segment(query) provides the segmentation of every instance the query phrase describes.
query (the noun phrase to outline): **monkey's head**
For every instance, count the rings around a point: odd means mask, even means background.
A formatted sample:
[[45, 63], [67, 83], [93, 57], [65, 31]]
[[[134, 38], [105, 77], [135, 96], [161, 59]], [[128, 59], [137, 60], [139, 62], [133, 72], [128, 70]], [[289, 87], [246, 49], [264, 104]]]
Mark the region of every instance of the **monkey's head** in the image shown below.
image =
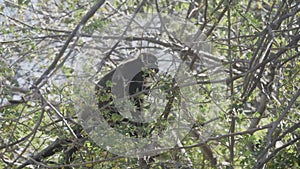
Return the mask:
[[158, 65], [158, 61], [156, 57], [152, 54], [148, 53], [141, 53], [138, 58], [139, 58], [139, 59], [141, 62], [143, 66], [144, 64], [143, 68], [146, 68], [144, 69], [155, 71], [153, 72], [158, 73], [159, 70]]

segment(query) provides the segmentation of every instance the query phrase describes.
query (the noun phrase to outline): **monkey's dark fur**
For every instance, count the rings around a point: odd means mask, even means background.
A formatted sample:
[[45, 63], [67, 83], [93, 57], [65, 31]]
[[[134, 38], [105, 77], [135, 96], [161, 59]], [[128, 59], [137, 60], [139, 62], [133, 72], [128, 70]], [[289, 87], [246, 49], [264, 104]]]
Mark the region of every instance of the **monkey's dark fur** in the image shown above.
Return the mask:
[[[123, 128], [127, 128], [128, 124], [137, 128], [138, 128], [146, 124], [140, 122], [136, 122], [121, 116], [114, 104], [113, 101], [112, 86], [118, 88], [124, 88], [123, 84], [113, 84], [112, 81], [116, 82], [115, 78], [123, 78], [128, 79], [127, 85], [125, 85], [128, 89], [128, 95], [130, 96], [130, 100], [136, 108], [136, 112], [132, 112], [134, 113], [138, 112], [142, 110], [141, 105], [142, 107], [143, 99], [140, 94], [149, 95], [149, 87], [145, 85], [145, 81], [146, 77], [149, 77], [149, 71], [154, 70], [156, 74], [159, 71], [157, 62], [157, 58], [153, 55], [148, 53], [142, 53], [137, 57], [133, 59], [127, 61], [121, 64], [103, 77], [97, 84], [95, 88], [98, 100], [98, 106], [102, 115], [111, 127], [118, 127], [123, 126]], [[130, 131], [129, 135], [138, 137], [137, 131]], [[127, 73], [134, 72], [139, 70], [136, 75], [131, 75]], [[124, 96], [121, 92], [115, 94], [120, 96]], [[121, 77], [115, 77], [122, 73]]]

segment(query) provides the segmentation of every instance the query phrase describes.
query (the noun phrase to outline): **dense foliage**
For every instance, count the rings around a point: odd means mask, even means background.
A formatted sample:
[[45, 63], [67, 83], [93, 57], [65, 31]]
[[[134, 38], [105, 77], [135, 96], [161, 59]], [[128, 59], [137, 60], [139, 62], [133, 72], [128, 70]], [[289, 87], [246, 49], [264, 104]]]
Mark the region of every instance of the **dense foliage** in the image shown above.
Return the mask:
[[[145, 0], [81, 1], [77, 0], [69, 1], [44, 0], [40, 1], [24, 0], [12, 1], [0, 0], [0, 134], [0, 168], [148, 168], [284, 168], [300, 168], [300, 162], [300, 108], [300, 54], [299, 49], [300, 41], [300, 3], [296, 0], [268, 1], [264, 0], [254, 1], [212, 0], [171, 1], [167, 0]], [[172, 15], [193, 25], [195, 29], [206, 36], [205, 42], [212, 46], [210, 60], [220, 62], [224, 76], [214, 82], [206, 84], [208, 69], [197, 70], [200, 60], [182, 56], [178, 58], [187, 60], [198, 83], [205, 89], [194, 92], [204, 96], [201, 105], [192, 110], [200, 113], [191, 131], [174, 148], [153, 157], [137, 158], [128, 158], [111, 153], [94, 142], [80, 124], [76, 107], [73, 101], [74, 94], [73, 81], [77, 78], [75, 62], [83, 53], [93, 55], [102, 63], [99, 78], [126, 59], [126, 55], [141, 50], [135, 46], [130, 48], [125, 44], [132, 41], [153, 43], [151, 47], [176, 53], [188, 52], [181, 43], [182, 39], [174, 39], [170, 34], [159, 39], [153, 35], [137, 37], [129, 34], [119, 35], [128, 41], [114, 45], [110, 40], [115, 40], [117, 35], [112, 33], [118, 29], [107, 29], [108, 25], [118, 25], [123, 18], [133, 21], [136, 13], [145, 14], [158, 13], [168, 16]], [[203, 136], [202, 128], [207, 119], [200, 114], [208, 109], [215, 99], [220, 102], [216, 120], [212, 126], [213, 130], [209, 136]], [[212, 95], [214, 83], [226, 84], [224, 91], [226, 95], [220, 100]], [[175, 91], [173, 97], [167, 98], [176, 100], [192, 96], [180, 96]], [[102, 39], [96, 42], [92, 39], [105, 34], [108, 39]], [[165, 111], [177, 108], [175, 104], [169, 104]], [[169, 79], [167, 85], [172, 86], [171, 80], [161, 73], [161, 78]], [[163, 126], [168, 124], [151, 124]]]

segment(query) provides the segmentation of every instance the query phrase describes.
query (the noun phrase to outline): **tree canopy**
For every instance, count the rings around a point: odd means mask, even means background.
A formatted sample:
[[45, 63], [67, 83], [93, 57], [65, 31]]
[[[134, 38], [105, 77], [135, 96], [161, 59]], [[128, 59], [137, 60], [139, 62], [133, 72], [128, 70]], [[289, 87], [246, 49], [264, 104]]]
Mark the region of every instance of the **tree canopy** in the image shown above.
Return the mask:
[[[34, 1], [30, 0], [20, 0], [16, 1], [0, 0], [0, 154], [0, 168], [256, 168], [268, 168], [275, 169], [300, 167], [300, 97], [300, 48], [300, 2], [296, 0], [269, 1], [197, 0], [183, 1], [155, 0], [100, 0], [96, 2], [88, 0], [61, 1], [51, 0]], [[149, 119], [156, 119], [142, 128], [152, 144], [145, 149], [160, 152], [143, 156], [125, 155], [130, 146], [137, 144], [127, 142], [128, 136], [124, 136], [124, 140], [115, 137], [105, 140], [97, 131], [107, 134], [105, 126], [98, 126], [100, 120], [93, 113], [98, 110], [93, 94], [97, 82], [107, 73], [143, 52], [156, 54], [160, 71], [150, 80], [153, 90], [143, 96], [160, 106], [153, 108], [145, 103]], [[135, 126], [128, 125], [117, 131], [136, 131]], [[108, 141], [114, 144], [120, 143], [114, 152]], [[81, 121], [84, 115], [92, 116], [90, 120]], [[121, 102], [121, 109], [125, 111], [127, 102]], [[118, 121], [119, 116], [112, 116], [112, 121]], [[161, 139], [165, 133], [169, 134], [167, 139]], [[105, 85], [114, 85], [113, 80]], [[106, 95], [101, 95], [101, 99], [105, 99]]]

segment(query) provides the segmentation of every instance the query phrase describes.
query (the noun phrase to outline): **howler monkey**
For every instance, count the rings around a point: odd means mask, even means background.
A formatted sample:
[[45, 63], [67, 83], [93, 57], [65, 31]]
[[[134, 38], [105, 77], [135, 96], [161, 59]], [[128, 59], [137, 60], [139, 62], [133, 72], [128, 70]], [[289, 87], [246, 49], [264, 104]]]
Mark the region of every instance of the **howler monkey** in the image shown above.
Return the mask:
[[[157, 58], [153, 54], [147, 53], [141, 53], [138, 57], [129, 60], [121, 64], [103, 77], [97, 84], [95, 88], [97, 96], [98, 106], [101, 114], [110, 126], [116, 129], [118, 129], [126, 135], [138, 137], [140, 128], [145, 124], [122, 116], [114, 103], [114, 99], [119, 98], [129, 99], [129, 100], [134, 106], [134, 112], [131, 112], [132, 116], [138, 117], [139, 115], [133, 113], [139, 113], [142, 109], [142, 104], [144, 99], [142, 95], [148, 95], [150, 87], [145, 84], [146, 78], [153, 74], [157, 73], [159, 71]], [[124, 97], [129, 96], [129, 98]], [[115, 91], [112, 89], [116, 89]]]

